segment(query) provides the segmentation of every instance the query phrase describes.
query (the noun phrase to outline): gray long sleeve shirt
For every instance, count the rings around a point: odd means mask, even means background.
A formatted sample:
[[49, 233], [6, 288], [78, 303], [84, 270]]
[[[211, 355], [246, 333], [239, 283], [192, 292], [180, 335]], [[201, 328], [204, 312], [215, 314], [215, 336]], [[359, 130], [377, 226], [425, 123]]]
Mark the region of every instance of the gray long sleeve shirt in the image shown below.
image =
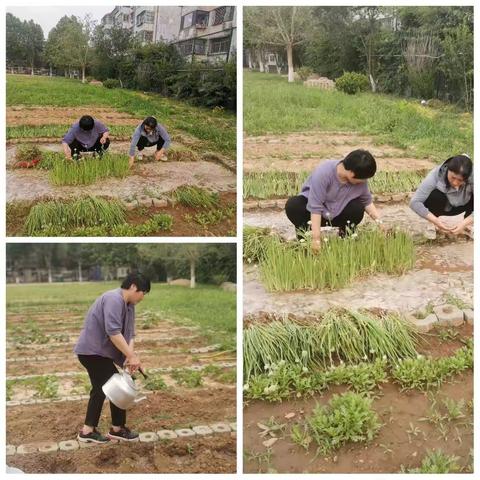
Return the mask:
[[129, 155], [132, 156], [135, 154], [135, 149], [139, 140], [141, 136], [145, 136], [150, 143], [157, 143], [161, 137], [165, 142], [162, 148], [166, 150], [171, 145], [171, 140], [169, 135], [164, 126], [157, 124], [156, 128], [152, 132], [148, 134], [144, 131], [143, 124], [140, 124], [135, 130], [132, 139], [129, 152]]
[[301, 195], [307, 198], [307, 210], [312, 213], [316, 214], [320, 214], [323, 218], [331, 220], [339, 215], [350, 201], [358, 198], [365, 207], [372, 203], [372, 196], [369, 190], [367, 182], [358, 184], [341, 183], [337, 174], [337, 166], [340, 161], [336, 160], [328, 160], [319, 165], [308, 178], [302, 187]]
[[75, 354], [88, 355], [98, 355], [103, 357], [110, 358], [118, 365], [122, 367], [126, 357], [115, 346], [110, 339], [111, 336], [121, 333], [128, 344], [135, 335], [135, 306], [126, 303], [122, 295], [122, 289], [118, 288], [107, 292], [97, 298], [87, 313], [81, 333], [74, 349]]
[[436, 189], [445, 194], [448, 201], [445, 211], [449, 211], [452, 207], [456, 207], [465, 205], [469, 202], [472, 195], [474, 187], [473, 176], [473, 171], [468, 179], [458, 190], [446, 184], [447, 165], [444, 163], [434, 168], [421, 183], [410, 202], [410, 208], [421, 217], [426, 218], [430, 212], [424, 204], [432, 191]]
[[93, 147], [99, 137], [110, 130], [101, 122], [97, 120], [94, 120], [94, 126], [92, 130], [86, 131], [81, 129], [78, 122], [72, 125], [72, 126], [68, 131], [63, 138], [63, 142], [70, 144], [76, 139], [79, 142], [86, 148], [90, 148]]

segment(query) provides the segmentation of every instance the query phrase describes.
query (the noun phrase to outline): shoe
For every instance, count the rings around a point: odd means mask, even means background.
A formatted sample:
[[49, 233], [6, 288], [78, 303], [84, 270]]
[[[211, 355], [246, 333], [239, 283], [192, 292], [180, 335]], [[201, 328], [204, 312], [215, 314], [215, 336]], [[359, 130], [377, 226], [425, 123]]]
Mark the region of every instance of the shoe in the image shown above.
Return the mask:
[[112, 440], [127, 441], [137, 441], [139, 436], [139, 434], [131, 430], [124, 426], [117, 432], [113, 431], [112, 427], [108, 434], [108, 438]]
[[77, 437], [78, 442], [89, 443], [96, 443], [100, 444], [107, 443], [111, 440], [108, 437], [104, 436], [99, 432], [95, 429], [93, 431], [87, 434], [83, 434], [81, 430]]

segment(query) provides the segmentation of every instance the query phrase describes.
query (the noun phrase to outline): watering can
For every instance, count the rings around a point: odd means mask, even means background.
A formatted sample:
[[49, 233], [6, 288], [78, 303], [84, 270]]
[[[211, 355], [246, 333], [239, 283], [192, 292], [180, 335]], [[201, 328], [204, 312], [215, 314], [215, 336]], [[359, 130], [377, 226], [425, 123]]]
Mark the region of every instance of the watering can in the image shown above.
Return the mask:
[[[137, 403], [147, 398], [145, 396], [139, 397], [139, 391], [136, 386], [131, 374], [125, 369], [118, 373], [113, 374], [111, 378], [103, 385], [102, 389], [108, 399], [120, 409], [127, 410]], [[148, 378], [146, 374], [140, 369], [141, 374], [146, 378]]]

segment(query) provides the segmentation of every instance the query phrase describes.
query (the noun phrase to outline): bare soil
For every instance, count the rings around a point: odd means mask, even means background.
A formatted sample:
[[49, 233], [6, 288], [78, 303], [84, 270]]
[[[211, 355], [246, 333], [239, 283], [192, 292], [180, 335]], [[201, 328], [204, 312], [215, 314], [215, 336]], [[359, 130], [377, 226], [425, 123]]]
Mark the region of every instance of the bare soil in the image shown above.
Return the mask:
[[[414, 390], [403, 392], [395, 384], [387, 383], [376, 393], [372, 407], [383, 424], [376, 438], [370, 443], [348, 444], [328, 455], [317, 454], [315, 445], [310, 445], [308, 451], [294, 444], [290, 437], [290, 431], [293, 425], [309, 415], [317, 403], [326, 404], [333, 395], [345, 392], [346, 387], [334, 387], [323, 395], [316, 395], [312, 398], [290, 400], [274, 404], [259, 401], [249, 402], [244, 407], [244, 450], [246, 455], [244, 473], [270, 472], [287, 473], [398, 473], [403, 468], [418, 468], [428, 450], [440, 450], [449, 455], [456, 455], [460, 466], [468, 470], [472, 463], [471, 453], [473, 446], [473, 411], [465, 406], [466, 418], [448, 421], [448, 432], [444, 435], [437, 426], [424, 420], [432, 404], [427, 393]], [[443, 400], [449, 398], [457, 401], [464, 399], [467, 405], [473, 398], [473, 372], [467, 372], [455, 377], [451, 383], [446, 383], [437, 391], [431, 392], [439, 408]], [[450, 355], [463, 344], [458, 340], [444, 342], [432, 335], [420, 349], [423, 353], [438, 356]], [[262, 442], [266, 439], [259, 436], [258, 422], [264, 424], [273, 418], [276, 422], [287, 425], [279, 439], [271, 448], [271, 456]], [[458, 330], [460, 338], [469, 338], [472, 334], [472, 327], [465, 325]], [[287, 413], [296, 413], [292, 419], [284, 418]], [[412, 426], [417, 429], [416, 434], [410, 433]]]
[[88, 106], [71, 108], [69, 107], [41, 107], [13, 106], [6, 109], [6, 120], [7, 126], [25, 126], [23, 125], [35, 126], [61, 124], [68, 124], [77, 122], [82, 115], [90, 115], [108, 126], [111, 125], [126, 125], [137, 126], [144, 118], [136, 118], [129, 114], [105, 107], [99, 108], [95, 106]]
[[272, 135], [252, 137], [246, 137], [244, 141], [244, 172], [259, 172], [272, 170], [289, 171], [311, 171], [320, 163], [326, 160], [343, 158], [351, 151], [357, 149], [367, 149], [374, 155], [379, 170], [390, 171], [432, 169], [436, 164], [431, 160], [410, 157], [401, 149], [386, 145], [377, 145], [374, 138], [357, 134], [353, 132], [303, 132], [280, 135]]

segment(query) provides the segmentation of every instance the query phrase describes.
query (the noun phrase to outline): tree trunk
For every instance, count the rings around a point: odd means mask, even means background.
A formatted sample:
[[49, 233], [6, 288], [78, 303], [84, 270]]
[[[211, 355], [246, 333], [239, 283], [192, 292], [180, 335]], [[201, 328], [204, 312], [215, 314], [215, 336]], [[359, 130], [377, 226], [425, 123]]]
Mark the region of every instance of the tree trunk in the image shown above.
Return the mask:
[[31, 76], [34, 76], [34, 64], [32, 60], [31, 67]]
[[248, 50], [247, 55], [248, 62], [248, 66], [249, 70], [253, 70], [253, 65], [251, 52], [252, 51]]
[[83, 282], [82, 271], [82, 269], [81, 262], [78, 262], [78, 270], [79, 282]]
[[293, 46], [290, 42], [287, 45], [287, 51], [288, 71], [288, 81], [289, 83], [294, 82], [294, 76], [293, 55]]
[[51, 269], [51, 267], [49, 264], [48, 269], [48, 283], [52, 283], [53, 281]]
[[192, 259], [190, 261], [190, 288], [195, 288], [195, 261], [196, 260]]
[[53, 75], [52, 67], [50, 64], [49, 72], [49, 76], [52, 77]]
[[262, 52], [259, 50], [257, 50], [256, 53], [257, 59], [259, 66], [259, 71], [262, 73], [266, 72], [265, 71], [264, 65]]
[[85, 78], [85, 66], [82, 66], [82, 83], [85, 83], [86, 79]]

